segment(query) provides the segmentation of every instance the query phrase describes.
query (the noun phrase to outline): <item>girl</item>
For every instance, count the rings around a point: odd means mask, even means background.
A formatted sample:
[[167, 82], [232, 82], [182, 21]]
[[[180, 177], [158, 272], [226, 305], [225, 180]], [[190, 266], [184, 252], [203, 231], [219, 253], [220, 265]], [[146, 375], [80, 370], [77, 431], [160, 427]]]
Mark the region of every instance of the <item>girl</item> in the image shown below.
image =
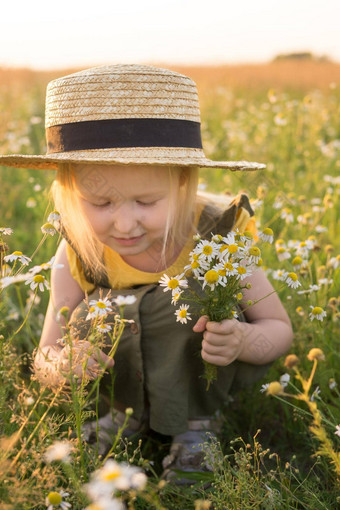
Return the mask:
[[[196, 86], [188, 77], [166, 70], [152, 67], [127, 65], [94, 68], [55, 80], [48, 85], [46, 108], [46, 131], [48, 152], [47, 156], [2, 156], [5, 165], [57, 169], [57, 174], [52, 189], [55, 205], [61, 216], [63, 239], [56, 253], [56, 266], [62, 264], [64, 268], [52, 269], [51, 295], [35, 365], [39, 379], [50, 386], [63, 383], [68, 369], [69, 351], [58, 341], [64, 333], [58, 313], [62, 307], [69, 307], [75, 338], [72, 370], [81, 377], [84, 353], [88, 356], [87, 376], [94, 377], [114, 364], [114, 413], [110, 412], [99, 421], [101, 437], [110, 441], [110, 430], [116, 430], [126, 408], [134, 409], [126, 433], [132, 433], [145, 423], [159, 433], [174, 436], [170, 454], [164, 461], [164, 477], [171, 478], [175, 469], [198, 470], [203, 457], [199, 445], [205, 440], [205, 431], [213, 428], [215, 414], [232, 391], [261, 377], [269, 365], [289, 348], [292, 338], [290, 321], [276, 293], [246, 310], [243, 322], [235, 319], [214, 323], [202, 315], [195, 324], [178, 325], [175, 320], [169, 297], [157, 283], [164, 273], [171, 277], [182, 273], [193, 245], [193, 234], [199, 232], [202, 237], [217, 233], [225, 235], [232, 229], [252, 229], [254, 225], [253, 213], [246, 195], [239, 195], [222, 209], [209, 204], [197, 195], [198, 167], [215, 167], [237, 170], [257, 170], [264, 165], [245, 162], [214, 162], [204, 157], [200, 135], [200, 117]], [[91, 351], [89, 342], [80, 341], [85, 336], [88, 307], [84, 301], [85, 295], [94, 300], [104, 297], [110, 291], [109, 297], [133, 295], [136, 301], [125, 308], [125, 317], [133, 322], [125, 328], [114, 361], [103, 351]], [[259, 299], [273, 290], [262, 270], [247, 279], [252, 286], [244, 295], [244, 301]], [[200, 349], [203, 360], [218, 366], [218, 378], [207, 393], [202, 378], [202, 362], [197, 354]], [[84, 428], [88, 438], [94, 428], [90, 425]], [[101, 389], [105, 401], [105, 376]]]

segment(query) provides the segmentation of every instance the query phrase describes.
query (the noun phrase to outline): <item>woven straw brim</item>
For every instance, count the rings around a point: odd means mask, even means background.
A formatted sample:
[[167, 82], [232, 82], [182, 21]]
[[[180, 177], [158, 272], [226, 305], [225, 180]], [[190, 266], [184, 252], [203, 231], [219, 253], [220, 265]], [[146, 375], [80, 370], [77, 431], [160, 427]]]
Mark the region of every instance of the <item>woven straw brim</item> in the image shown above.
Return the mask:
[[264, 169], [265, 165], [260, 163], [244, 161], [214, 161], [205, 157], [203, 150], [199, 149], [185, 148], [134, 148], [106, 149], [86, 151], [78, 151], [59, 153], [55, 153], [51, 155], [14, 155], [0, 156], [0, 165], [12, 167], [48, 170], [57, 170], [60, 163], [89, 164], [122, 165], [139, 165], [172, 166], [228, 169], [232, 171], [252, 171]]

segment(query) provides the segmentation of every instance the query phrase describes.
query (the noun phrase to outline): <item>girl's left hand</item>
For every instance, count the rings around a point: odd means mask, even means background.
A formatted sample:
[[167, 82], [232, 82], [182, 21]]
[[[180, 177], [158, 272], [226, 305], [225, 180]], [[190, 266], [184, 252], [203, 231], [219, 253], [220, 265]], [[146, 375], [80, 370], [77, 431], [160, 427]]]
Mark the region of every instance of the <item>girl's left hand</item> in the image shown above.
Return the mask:
[[204, 332], [203, 337], [201, 355], [206, 362], [220, 366], [226, 366], [228, 365], [238, 358], [244, 346], [244, 333], [242, 323], [235, 319], [226, 319], [219, 323], [210, 321], [207, 316], [201, 316], [192, 329], [196, 332]]

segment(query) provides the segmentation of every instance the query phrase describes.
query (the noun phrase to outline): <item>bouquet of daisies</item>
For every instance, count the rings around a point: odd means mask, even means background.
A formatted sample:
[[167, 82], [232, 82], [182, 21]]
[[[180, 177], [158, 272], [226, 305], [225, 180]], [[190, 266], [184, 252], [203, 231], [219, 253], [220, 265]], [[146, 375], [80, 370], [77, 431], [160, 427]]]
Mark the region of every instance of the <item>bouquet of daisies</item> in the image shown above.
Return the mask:
[[[190, 254], [190, 263], [186, 266], [182, 274], [171, 278], [165, 274], [161, 278], [159, 284], [164, 287], [164, 291], [171, 291], [173, 305], [177, 306], [181, 300], [186, 301], [178, 307], [175, 313], [177, 322], [184, 323], [192, 319], [192, 313], [197, 316], [207, 315], [211, 321], [220, 322], [225, 319], [238, 318], [238, 305], [243, 299], [243, 290], [251, 286], [243, 281], [252, 274], [254, 268], [262, 265], [261, 251], [254, 243], [252, 232], [245, 231], [242, 235], [239, 231], [232, 231], [226, 236], [215, 234], [208, 240], [203, 240], [197, 233], [194, 237], [196, 245]], [[217, 378], [217, 366], [204, 362], [205, 368], [204, 377], [207, 381], [207, 389], [209, 389], [211, 382]], [[268, 228], [258, 235], [265, 241], [272, 242], [274, 233]], [[189, 276], [194, 278], [199, 284], [202, 292], [197, 292], [189, 286], [188, 278]], [[255, 303], [248, 302], [245, 306], [250, 306]]]

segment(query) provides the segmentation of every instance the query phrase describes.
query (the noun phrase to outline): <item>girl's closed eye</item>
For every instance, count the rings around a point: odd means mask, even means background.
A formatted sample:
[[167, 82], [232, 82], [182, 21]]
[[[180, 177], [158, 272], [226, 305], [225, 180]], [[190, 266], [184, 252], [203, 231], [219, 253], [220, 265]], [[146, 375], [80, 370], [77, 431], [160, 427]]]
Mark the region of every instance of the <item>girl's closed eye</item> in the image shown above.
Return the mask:
[[156, 205], [156, 204], [158, 200], [146, 201], [141, 200], [137, 200], [136, 203], [141, 206], [148, 207]]

